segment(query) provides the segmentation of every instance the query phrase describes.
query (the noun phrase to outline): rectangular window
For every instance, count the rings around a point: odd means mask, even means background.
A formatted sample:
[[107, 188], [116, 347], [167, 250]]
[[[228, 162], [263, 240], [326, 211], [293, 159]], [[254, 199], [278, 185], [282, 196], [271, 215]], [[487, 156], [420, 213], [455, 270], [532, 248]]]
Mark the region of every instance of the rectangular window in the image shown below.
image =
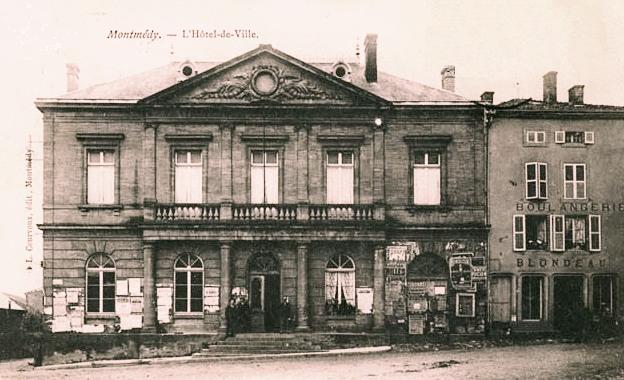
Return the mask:
[[526, 142], [532, 144], [541, 144], [545, 143], [545, 132], [543, 131], [527, 131], [526, 134]]
[[587, 218], [583, 216], [565, 216], [565, 245], [566, 249], [576, 249], [587, 250], [587, 225], [586, 227]]
[[565, 246], [564, 215], [551, 215], [550, 229], [551, 233], [551, 251], [565, 251]]
[[525, 164], [526, 192], [526, 199], [547, 199], [547, 164], [545, 163], [533, 162]]
[[594, 313], [603, 316], [614, 316], [614, 291], [615, 284], [613, 276], [603, 275], [598, 275], [593, 277], [592, 284], [592, 304]]
[[115, 174], [114, 151], [106, 150], [89, 150], [87, 154], [87, 204], [113, 204], [115, 201]]
[[251, 152], [251, 203], [260, 204], [264, 203], [273, 204], [279, 203], [278, 197], [279, 191], [279, 175], [278, 152], [275, 150], [262, 151], [264, 150], [255, 150]]
[[350, 151], [327, 151], [326, 175], [327, 203], [332, 204], [353, 204], [354, 200], [354, 154]]
[[202, 182], [203, 177], [202, 168], [202, 156], [201, 151], [197, 150], [188, 151], [186, 150], [180, 150], [175, 152], [175, 203], [202, 203]]
[[565, 143], [579, 143], [581, 144], [585, 142], [585, 136], [584, 132], [578, 131], [565, 131]]
[[585, 164], [564, 164], [564, 199], [586, 199], [586, 169]]
[[474, 317], [475, 313], [475, 295], [467, 293], [456, 293], [456, 317]]
[[536, 276], [526, 276], [522, 278], [522, 297], [521, 308], [522, 306], [521, 315], [523, 320], [541, 320], [542, 316], [543, 294], [543, 278]]
[[514, 251], [523, 251], [526, 249], [525, 240], [526, 236], [525, 215], [514, 215], [513, 220], [513, 231]]
[[546, 215], [528, 215], [525, 217], [526, 233], [526, 249], [533, 250], [548, 250], [548, 230], [547, 232], [548, 219]]
[[441, 187], [440, 189], [441, 176], [440, 153], [436, 151], [416, 151], [414, 154], [413, 181], [414, 193], [414, 204], [419, 205], [439, 205], [441, 198]]

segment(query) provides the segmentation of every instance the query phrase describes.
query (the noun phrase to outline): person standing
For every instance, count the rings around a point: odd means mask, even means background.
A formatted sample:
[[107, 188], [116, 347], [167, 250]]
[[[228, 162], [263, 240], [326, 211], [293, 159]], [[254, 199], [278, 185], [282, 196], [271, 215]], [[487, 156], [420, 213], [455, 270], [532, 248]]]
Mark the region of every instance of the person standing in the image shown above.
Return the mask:
[[227, 307], [225, 311], [226, 323], [226, 337], [234, 337], [235, 335], [237, 318], [236, 313], [236, 308], [235, 301], [232, 297], [229, 302]]
[[289, 301], [288, 297], [284, 297], [280, 306], [280, 333], [287, 332], [290, 330], [290, 323], [292, 311]]

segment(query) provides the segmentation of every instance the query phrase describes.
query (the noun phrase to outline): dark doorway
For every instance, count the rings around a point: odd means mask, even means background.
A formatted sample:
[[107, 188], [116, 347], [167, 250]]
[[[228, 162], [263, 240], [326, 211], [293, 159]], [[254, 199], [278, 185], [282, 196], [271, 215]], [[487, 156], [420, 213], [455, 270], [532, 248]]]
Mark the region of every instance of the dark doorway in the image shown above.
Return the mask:
[[280, 279], [279, 266], [278, 262], [272, 254], [264, 252], [253, 255], [250, 259], [249, 264], [249, 275], [248, 279], [250, 300], [251, 318], [251, 332], [271, 332], [279, 330], [279, 318], [280, 292]]
[[556, 276], [554, 279], [554, 326], [557, 330], [567, 333], [584, 330], [585, 324], [591, 322], [586, 320], [586, 312], [583, 300], [583, 276]]

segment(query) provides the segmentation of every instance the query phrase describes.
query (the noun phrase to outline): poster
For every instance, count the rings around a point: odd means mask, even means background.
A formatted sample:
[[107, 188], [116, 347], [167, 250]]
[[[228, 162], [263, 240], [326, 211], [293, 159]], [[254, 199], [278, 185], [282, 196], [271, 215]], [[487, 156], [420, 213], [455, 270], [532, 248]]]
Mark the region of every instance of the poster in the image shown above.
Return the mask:
[[117, 280], [116, 283], [116, 295], [121, 296], [127, 296], [128, 294], [128, 280]]
[[372, 313], [373, 309], [373, 288], [357, 288], [356, 290], [358, 311], [363, 314], [368, 314]]

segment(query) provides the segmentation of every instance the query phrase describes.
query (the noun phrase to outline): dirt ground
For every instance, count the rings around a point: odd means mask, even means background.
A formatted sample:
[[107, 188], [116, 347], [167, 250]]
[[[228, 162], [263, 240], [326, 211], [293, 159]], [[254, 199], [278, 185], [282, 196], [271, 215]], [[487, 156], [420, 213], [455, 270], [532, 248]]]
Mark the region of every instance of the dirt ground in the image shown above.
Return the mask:
[[550, 344], [531, 346], [496, 347], [471, 350], [455, 350], [431, 352], [394, 352], [364, 355], [321, 357], [301, 359], [249, 360], [233, 362], [213, 362], [178, 364], [60, 370], [33, 370], [23, 361], [0, 362], [0, 379], [100, 379], [104, 380], [121, 379], [238, 379], [317, 379], [322, 380], [377, 379], [624, 379], [624, 342], [603, 344]]

